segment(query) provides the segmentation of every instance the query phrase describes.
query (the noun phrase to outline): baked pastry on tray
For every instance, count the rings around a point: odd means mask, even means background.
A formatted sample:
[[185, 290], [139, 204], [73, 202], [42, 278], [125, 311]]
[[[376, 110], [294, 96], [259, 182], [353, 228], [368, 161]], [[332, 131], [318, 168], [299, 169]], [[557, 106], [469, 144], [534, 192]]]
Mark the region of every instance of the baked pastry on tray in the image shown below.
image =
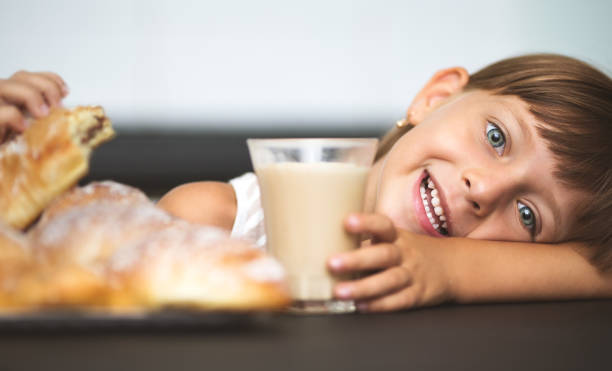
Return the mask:
[[[36, 121], [21, 135], [0, 146], [0, 312], [17, 313], [52, 309], [91, 310], [113, 313], [139, 313], [169, 307], [230, 311], [271, 310], [283, 308], [289, 303], [289, 297], [283, 270], [279, 263], [262, 251], [246, 241], [231, 239], [225, 230], [193, 224], [174, 217], [157, 207], [138, 189], [110, 181], [92, 183], [84, 187], [72, 187], [87, 171], [91, 149], [113, 136], [114, 132], [101, 107], [80, 107], [73, 110], [56, 109], [47, 117]], [[21, 231], [28, 226], [27, 234]]]
[[64, 308], [83, 302], [95, 301], [106, 289], [106, 285], [102, 282], [91, 272], [75, 264], [67, 264], [53, 265], [41, 264], [34, 259], [31, 253], [32, 249], [26, 236], [20, 232], [4, 225], [0, 225], [0, 313], [29, 310], [34, 310], [46, 305], [56, 306], [59, 302]]
[[11, 231], [7, 234], [15, 247], [0, 240], [0, 260], [3, 250], [24, 252], [15, 254], [23, 263], [23, 268], [12, 277], [14, 284], [9, 287], [0, 286], [0, 306], [22, 310], [53, 308], [75, 308], [107, 311], [113, 313], [133, 313], [171, 307], [195, 309], [233, 311], [268, 310], [280, 309], [288, 305], [289, 299], [283, 270], [278, 262], [248, 242], [229, 238], [229, 233], [218, 228], [193, 224], [176, 218], [157, 207], [139, 190], [113, 182], [106, 181], [75, 188], [54, 201], [26, 235]]
[[27, 240], [20, 232], [16, 231], [0, 222], [0, 289], [0, 307], [11, 307], [13, 302], [18, 283], [21, 277], [26, 274], [31, 262]]
[[89, 106], [72, 109], [54, 108], [48, 116], [34, 121], [22, 134], [0, 146], [0, 220], [16, 228], [22, 229], [31, 224], [51, 200], [74, 185], [82, 177], [87, 173], [91, 150], [114, 135], [112, 127], [102, 108]]

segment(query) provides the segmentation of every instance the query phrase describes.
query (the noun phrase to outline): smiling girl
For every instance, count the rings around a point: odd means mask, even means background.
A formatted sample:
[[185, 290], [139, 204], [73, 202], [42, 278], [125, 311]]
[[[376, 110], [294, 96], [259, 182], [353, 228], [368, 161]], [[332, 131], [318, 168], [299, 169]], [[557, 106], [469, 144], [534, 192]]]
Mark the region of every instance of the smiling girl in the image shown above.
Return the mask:
[[[612, 275], [606, 271], [612, 263], [611, 244], [612, 194], [612, 82], [609, 77], [581, 61], [559, 55], [541, 54], [507, 59], [491, 65], [470, 76], [464, 68], [456, 67], [438, 71], [415, 97], [405, 118], [384, 137], [368, 178], [364, 214], [348, 215], [344, 225], [348, 232], [373, 236], [360, 249], [330, 257], [327, 267], [334, 273], [360, 273], [363, 278], [339, 283], [335, 288], [336, 298], [357, 300], [361, 311], [387, 311], [452, 301], [458, 302], [540, 300], [612, 297]], [[199, 182], [178, 186], [160, 200], [159, 205], [175, 215], [200, 223], [217, 225], [232, 231], [233, 236], [250, 238], [261, 243], [265, 239], [257, 179], [250, 173], [226, 183]]]

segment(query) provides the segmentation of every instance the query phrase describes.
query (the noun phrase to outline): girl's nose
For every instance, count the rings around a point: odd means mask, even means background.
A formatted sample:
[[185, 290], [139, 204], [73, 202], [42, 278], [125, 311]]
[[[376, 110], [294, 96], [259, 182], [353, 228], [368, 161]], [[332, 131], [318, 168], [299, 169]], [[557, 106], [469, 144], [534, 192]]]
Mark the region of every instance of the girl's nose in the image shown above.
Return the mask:
[[474, 213], [480, 216], [485, 216], [492, 212], [499, 203], [503, 196], [509, 192], [512, 186], [510, 177], [508, 175], [493, 173], [489, 171], [484, 171], [472, 169], [463, 172], [462, 179], [464, 185], [466, 200]]

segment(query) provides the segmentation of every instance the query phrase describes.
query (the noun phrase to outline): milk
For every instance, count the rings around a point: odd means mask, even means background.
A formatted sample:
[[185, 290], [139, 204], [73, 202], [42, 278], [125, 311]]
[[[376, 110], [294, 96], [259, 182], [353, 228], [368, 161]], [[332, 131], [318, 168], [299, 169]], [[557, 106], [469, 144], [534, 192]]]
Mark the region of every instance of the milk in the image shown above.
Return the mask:
[[306, 163], [281, 162], [261, 166], [256, 170], [261, 190], [268, 247], [271, 252], [284, 266], [288, 273], [291, 292], [294, 300], [332, 300], [332, 288], [338, 278], [329, 274], [326, 267], [326, 260], [331, 254], [356, 248], [359, 237], [344, 232], [343, 221], [349, 213], [362, 211], [368, 167], [345, 163], [324, 162]]

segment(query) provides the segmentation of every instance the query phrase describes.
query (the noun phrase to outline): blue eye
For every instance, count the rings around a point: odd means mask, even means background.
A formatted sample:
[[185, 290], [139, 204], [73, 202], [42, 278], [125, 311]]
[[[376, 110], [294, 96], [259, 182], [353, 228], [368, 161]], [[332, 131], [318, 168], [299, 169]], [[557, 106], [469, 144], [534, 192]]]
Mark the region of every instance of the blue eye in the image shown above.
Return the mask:
[[502, 130], [496, 125], [492, 123], [488, 122], [486, 129], [486, 133], [487, 139], [489, 143], [496, 151], [500, 156], [503, 155], [505, 149], [506, 141], [505, 137]]
[[535, 215], [533, 211], [527, 206], [520, 202], [517, 202], [518, 208], [519, 217], [522, 224], [526, 227], [532, 232], [535, 229], [536, 221]]

